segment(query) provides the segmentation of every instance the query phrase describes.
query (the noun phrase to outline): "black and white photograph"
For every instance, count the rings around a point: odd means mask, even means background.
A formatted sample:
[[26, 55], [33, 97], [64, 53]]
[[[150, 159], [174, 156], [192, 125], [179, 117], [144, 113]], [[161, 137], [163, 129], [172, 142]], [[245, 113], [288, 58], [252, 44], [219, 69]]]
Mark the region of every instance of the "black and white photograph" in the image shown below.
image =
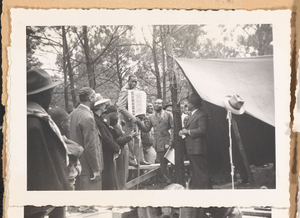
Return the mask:
[[[159, 190], [174, 182], [190, 189], [247, 189], [252, 188], [275, 189], [276, 185], [274, 78], [273, 65], [273, 37], [272, 24], [240, 24], [235, 25], [162, 25], [140, 26], [26, 26], [27, 55], [27, 190], [66, 190], [70, 188], [77, 190], [103, 190], [150, 189]], [[56, 124], [56, 130], [51, 126], [50, 121]]]
[[27, 190], [81, 190], [162, 189], [169, 184], [176, 183], [190, 189], [276, 189], [275, 156], [274, 75], [273, 68], [273, 29], [271, 24], [240, 24], [235, 25], [162, 25], [140, 26], [26, 26], [27, 53]]
[[124, 218], [184, 218], [188, 217], [215, 218], [272, 218], [272, 207], [253, 207], [249, 208], [237, 207], [210, 207], [206, 208], [198, 207], [182, 207], [178, 208], [174, 207], [110, 207], [88, 206], [77, 206], [79, 207], [72, 206], [56, 207], [48, 206], [40, 207], [28, 206], [24, 206], [24, 218], [27, 218], [35, 216], [40, 216], [49, 218], [53, 217], [57, 218], [61, 217], [72, 218], [117, 218], [115, 217]]
[[[11, 121], [10, 181], [13, 204], [34, 205], [80, 205], [84, 203], [88, 205], [140, 207], [147, 206], [199, 206], [203, 207], [222, 206], [288, 206], [289, 122], [290, 82], [289, 11], [250, 12], [242, 11], [186, 11], [72, 10], [68, 11], [44, 10], [12, 10], [13, 23], [10, 77], [11, 100], [10, 117]], [[21, 193], [18, 199], [15, 193]]]

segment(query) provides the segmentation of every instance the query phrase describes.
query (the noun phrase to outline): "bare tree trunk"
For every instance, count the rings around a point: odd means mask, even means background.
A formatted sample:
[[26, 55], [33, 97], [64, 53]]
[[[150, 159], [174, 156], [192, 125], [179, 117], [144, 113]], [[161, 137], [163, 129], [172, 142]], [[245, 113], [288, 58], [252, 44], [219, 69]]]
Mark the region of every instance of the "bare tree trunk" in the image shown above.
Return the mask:
[[70, 55], [68, 53], [67, 58], [68, 73], [70, 82], [71, 95], [74, 108], [76, 104], [77, 103], [75, 91], [74, 78], [73, 74], [73, 70], [70, 59]]
[[175, 63], [173, 57], [173, 51], [172, 47], [171, 36], [169, 26], [166, 26], [167, 30], [165, 42], [166, 44], [167, 62], [168, 72], [170, 80], [170, 84], [171, 96], [173, 108], [174, 130], [174, 137], [175, 159], [175, 176], [176, 174], [175, 182], [182, 185], [185, 185], [184, 178], [184, 173], [183, 154], [184, 150], [183, 141], [181, 137], [179, 136], [179, 132], [182, 128], [181, 122], [180, 111], [179, 105], [177, 104], [178, 100], [177, 85], [177, 81], [174, 66]]
[[[68, 72], [70, 83], [71, 95], [74, 108], [76, 104], [77, 103], [76, 98], [74, 82], [73, 72], [73, 68], [71, 64], [70, 57], [71, 55], [69, 51], [69, 47], [67, 41], [67, 35], [65, 31], [65, 27], [63, 27], [63, 45], [64, 43], [65, 52], [64, 56], [67, 63]], [[68, 111], [69, 107], [67, 110]]]
[[153, 43], [152, 41], [153, 47], [152, 52], [154, 65], [155, 73], [157, 88], [157, 98], [162, 99], [161, 84], [160, 74], [158, 66], [158, 63], [156, 55], [157, 51], [156, 53], [156, 37], [158, 33], [157, 30], [156, 26], [153, 26]]
[[166, 101], [166, 78], [165, 61], [165, 44], [164, 39], [163, 26], [160, 26], [161, 38], [162, 54], [162, 62], [163, 78], [163, 88], [162, 86], [163, 91], [162, 96], [163, 96], [162, 98], [165, 103]]
[[122, 89], [123, 85], [122, 75], [120, 71], [119, 58], [119, 51], [117, 47], [116, 48], [116, 64], [117, 70], [118, 82], [120, 87], [120, 91]]
[[84, 50], [86, 62], [87, 72], [89, 84], [90, 87], [94, 89], [96, 85], [95, 75], [93, 69], [93, 64], [90, 55], [90, 50], [88, 42], [87, 30], [87, 26], [83, 26], [83, 32]]
[[62, 30], [63, 46], [63, 57], [62, 61], [63, 63], [62, 67], [63, 65], [64, 81], [64, 94], [65, 106], [65, 110], [68, 111], [69, 107], [68, 95], [68, 91], [67, 76], [66, 59], [66, 55], [67, 51], [66, 50], [66, 37], [65, 28], [66, 27], [62, 26]]

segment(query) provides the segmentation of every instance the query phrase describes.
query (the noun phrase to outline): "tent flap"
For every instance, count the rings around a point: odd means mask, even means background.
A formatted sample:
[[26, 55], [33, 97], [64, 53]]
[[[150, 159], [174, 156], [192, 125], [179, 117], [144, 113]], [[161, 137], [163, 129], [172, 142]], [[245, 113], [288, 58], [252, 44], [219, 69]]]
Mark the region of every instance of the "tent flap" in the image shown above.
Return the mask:
[[225, 107], [223, 101], [226, 96], [237, 94], [243, 98], [245, 102], [244, 106], [246, 113], [260, 120], [275, 127], [274, 85], [273, 62], [273, 56], [264, 56], [262, 57], [243, 58], [221, 59], [176, 59], [177, 62], [186, 76], [200, 96], [206, 101], [221, 107]]

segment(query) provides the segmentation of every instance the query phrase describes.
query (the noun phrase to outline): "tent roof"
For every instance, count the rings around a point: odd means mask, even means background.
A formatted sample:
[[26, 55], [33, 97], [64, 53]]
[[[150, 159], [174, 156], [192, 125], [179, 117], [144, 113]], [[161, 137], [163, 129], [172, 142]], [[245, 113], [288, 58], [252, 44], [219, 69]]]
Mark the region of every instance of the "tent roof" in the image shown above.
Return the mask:
[[274, 85], [273, 62], [273, 56], [263, 56], [261, 57], [241, 58], [219, 59], [175, 59], [197, 92], [204, 100], [221, 107], [225, 107], [223, 101], [226, 96], [237, 94], [241, 96], [245, 101], [244, 105], [246, 113], [275, 127]]

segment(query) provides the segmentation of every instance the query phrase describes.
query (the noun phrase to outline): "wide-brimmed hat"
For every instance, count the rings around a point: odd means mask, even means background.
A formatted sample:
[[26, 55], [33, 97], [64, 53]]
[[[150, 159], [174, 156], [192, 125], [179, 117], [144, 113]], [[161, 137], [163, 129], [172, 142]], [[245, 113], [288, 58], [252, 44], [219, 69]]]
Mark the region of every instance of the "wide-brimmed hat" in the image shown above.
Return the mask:
[[202, 98], [197, 94], [193, 93], [189, 96], [188, 101], [194, 105], [194, 106], [198, 107], [202, 105]]
[[230, 111], [234, 114], [240, 115], [244, 113], [245, 112], [244, 105], [244, 100], [238, 95], [237, 94], [230, 96], [226, 96], [224, 100], [225, 108], [229, 111]]
[[95, 101], [94, 106], [100, 105], [101, 104], [106, 103], [110, 101], [110, 99], [104, 99], [101, 95], [100, 93], [96, 93], [95, 96]]
[[61, 81], [52, 81], [52, 80], [49, 74], [45, 71], [41, 69], [34, 68], [27, 71], [27, 95], [30, 95], [39, 93], [49, 89], [53, 88], [59, 84], [63, 82]]

